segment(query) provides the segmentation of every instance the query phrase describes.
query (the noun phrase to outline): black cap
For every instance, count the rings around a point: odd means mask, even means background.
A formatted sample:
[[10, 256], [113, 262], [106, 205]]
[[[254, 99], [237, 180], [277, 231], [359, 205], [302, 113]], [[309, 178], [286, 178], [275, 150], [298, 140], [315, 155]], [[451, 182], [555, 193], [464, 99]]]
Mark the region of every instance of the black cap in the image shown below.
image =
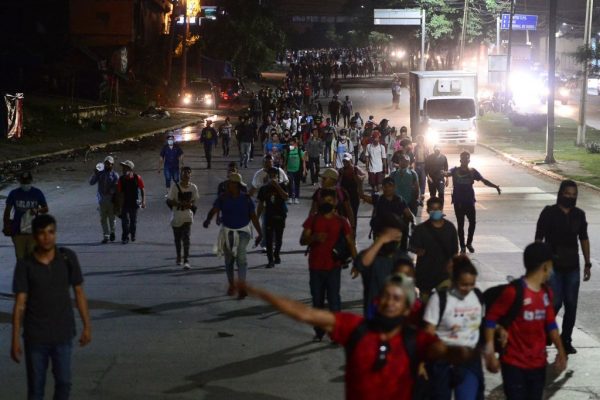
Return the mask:
[[24, 183], [31, 183], [32, 179], [32, 175], [30, 171], [25, 171], [21, 173], [19, 177], [19, 182]]
[[527, 271], [532, 271], [536, 270], [539, 266], [547, 261], [554, 261], [555, 257], [552, 250], [548, 244], [541, 242], [535, 242], [528, 245], [525, 249], [523, 257], [525, 267]]

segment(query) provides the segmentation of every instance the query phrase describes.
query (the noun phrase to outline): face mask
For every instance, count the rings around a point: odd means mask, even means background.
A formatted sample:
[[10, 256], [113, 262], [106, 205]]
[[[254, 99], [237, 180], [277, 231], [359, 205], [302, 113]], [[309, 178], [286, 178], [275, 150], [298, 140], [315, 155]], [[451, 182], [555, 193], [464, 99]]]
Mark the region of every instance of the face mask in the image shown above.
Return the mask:
[[444, 216], [443, 212], [440, 210], [435, 210], [430, 212], [429, 213], [430, 219], [434, 221], [438, 221], [442, 219]]
[[320, 214], [327, 214], [331, 213], [334, 209], [334, 205], [329, 203], [324, 203], [319, 206], [318, 210]]
[[369, 328], [375, 331], [380, 332], [387, 333], [392, 331], [402, 325], [404, 321], [404, 317], [403, 316], [392, 318], [386, 317], [377, 312], [373, 318], [369, 322]]
[[290, 150], [294, 150], [295, 148], [295, 146], [291, 146], [290, 144], [289, 148]]
[[571, 208], [575, 207], [577, 199], [576, 198], [572, 198], [561, 195], [559, 197], [558, 195], [557, 203], [561, 206], [565, 207], [566, 208]]
[[30, 184], [21, 184], [20, 187], [23, 191], [29, 191], [31, 189], [32, 185]]
[[173, 146], [174, 142], [173, 140], [168, 140], [167, 142], [169, 146]]
[[133, 176], [133, 171], [130, 170], [125, 173], [129, 176]]

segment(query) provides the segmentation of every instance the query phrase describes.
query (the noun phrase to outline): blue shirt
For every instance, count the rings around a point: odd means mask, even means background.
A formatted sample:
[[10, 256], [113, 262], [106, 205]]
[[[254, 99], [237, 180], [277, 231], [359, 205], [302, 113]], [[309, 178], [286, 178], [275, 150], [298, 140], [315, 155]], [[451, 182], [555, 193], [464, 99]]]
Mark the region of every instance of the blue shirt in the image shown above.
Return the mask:
[[31, 209], [36, 209], [40, 207], [47, 207], [46, 199], [41, 190], [37, 188], [33, 187], [30, 190], [26, 191], [21, 188], [14, 189], [9, 194], [6, 201], [6, 206], [14, 208], [14, 214], [11, 226], [12, 231], [15, 235], [21, 233], [20, 231], [22, 216]]
[[162, 149], [160, 155], [164, 160], [164, 169], [179, 169], [179, 159], [182, 154], [183, 156], [183, 151], [179, 146], [175, 145], [171, 148], [169, 145], [165, 145]]
[[474, 205], [476, 201], [475, 198], [475, 193], [473, 187], [474, 181], [481, 181], [483, 178], [479, 172], [475, 169], [469, 168], [467, 172], [463, 171], [460, 167], [455, 167], [450, 170], [453, 182], [452, 202], [455, 204]]
[[242, 193], [237, 197], [233, 197], [227, 193], [221, 196], [214, 202], [213, 207], [219, 209], [222, 215], [221, 220], [224, 226], [231, 229], [238, 229], [246, 227], [251, 221], [250, 215], [255, 212], [255, 206], [253, 200], [246, 194]]
[[99, 203], [107, 202], [112, 200], [114, 195], [117, 191], [117, 185], [119, 178], [118, 174], [114, 171], [110, 171], [104, 170], [104, 171], [95, 173], [90, 179], [89, 183], [92, 185], [97, 184], [97, 198]]
[[418, 182], [418, 177], [415, 171], [411, 169], [407, 168], [406, 170], [397, 170], [392, 173], [391, 176], [394, 180], [395, 186], [395, 193], [399, 196], [408, 204], [409, 204], [415, 200], [414, 186], [413, 186], [415, 182]]

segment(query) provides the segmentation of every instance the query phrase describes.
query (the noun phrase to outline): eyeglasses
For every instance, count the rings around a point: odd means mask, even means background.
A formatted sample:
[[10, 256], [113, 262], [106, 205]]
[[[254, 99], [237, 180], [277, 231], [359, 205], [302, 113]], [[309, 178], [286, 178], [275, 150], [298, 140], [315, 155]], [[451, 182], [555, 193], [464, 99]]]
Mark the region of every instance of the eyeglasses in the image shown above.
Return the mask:
[[390, 350], [390, 345], [388, 341], [381, 341], [379, 344], [378, 348], [378, 352], [376, 360], [373, 366], [373, 371], [375, 372], [379, 371], [384, 368], [387, 363], [387, 356]]

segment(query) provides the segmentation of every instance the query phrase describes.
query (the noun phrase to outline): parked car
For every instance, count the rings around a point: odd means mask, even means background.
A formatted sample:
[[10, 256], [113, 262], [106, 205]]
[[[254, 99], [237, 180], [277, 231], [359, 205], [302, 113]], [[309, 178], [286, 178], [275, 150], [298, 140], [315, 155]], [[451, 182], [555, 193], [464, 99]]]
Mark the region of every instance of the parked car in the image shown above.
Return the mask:
[[190, 82], [187, 87], [180, 100], [181, 105], [185, 107], [217, 108], [218, 102], [217, 89], [209, 79], [198, 79]]
[[240, 79], [232, 77], [223, 77], [220, 81], [220, 100], [224, 102], [228, 102], [239, 101], [242, 95], [244, 90], [244, 86]]

